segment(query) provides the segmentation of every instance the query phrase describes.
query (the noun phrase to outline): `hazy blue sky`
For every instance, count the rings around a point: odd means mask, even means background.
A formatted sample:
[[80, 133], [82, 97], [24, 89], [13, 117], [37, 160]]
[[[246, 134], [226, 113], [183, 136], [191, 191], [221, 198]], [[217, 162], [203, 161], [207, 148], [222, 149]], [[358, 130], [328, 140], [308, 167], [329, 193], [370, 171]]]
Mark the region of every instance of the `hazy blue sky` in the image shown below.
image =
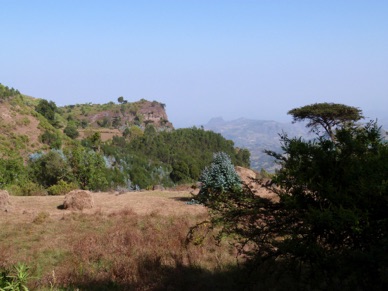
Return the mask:
[[122, 96], [130, 102], [143, 98], [165, 103], [169, 118], [177, 128], [205, 124], [210, 118], [221, 116], [228, 120], [243, 117], [257, 119], [290, 120], [286, 113], [289, 109], [317, 102], [335, 102], [360, 107], [368, 117], [388, 120], [388, 1], [358, 0], [261, 1], [227, 0], [136, 1], [36, 0], [0, 0], [0, 83], [19, 89], [22, 93], [54, 101], [59, 105], [82, 103], [106, 103]]

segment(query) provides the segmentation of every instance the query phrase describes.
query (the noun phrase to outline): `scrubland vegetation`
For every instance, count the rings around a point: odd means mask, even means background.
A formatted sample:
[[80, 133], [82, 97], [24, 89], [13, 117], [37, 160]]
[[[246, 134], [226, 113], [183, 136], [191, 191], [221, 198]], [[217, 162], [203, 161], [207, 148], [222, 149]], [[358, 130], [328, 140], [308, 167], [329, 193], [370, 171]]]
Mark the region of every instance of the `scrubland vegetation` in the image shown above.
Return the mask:
[[[279, 170], [269, 178], [255, 180], [257, 184], [276, 194], [278, 199], [261, 197], [255, 190], [243, 184], [234, 169], [235, 165], [249, 166], [249, 151], [237, 149], [220, 135], [202, 129], [160, 130], [151, 124], [142, 125], [140, 117], [138, 130], [122, 130], [123, 135], [104, 142], [97, 131], [85, 138], [75, 140], [74, 129], [82, 125], [65, 115], [50, 102], [28, 101], [16, 90], [0, 86], [0, 102], [7, 102], [22, 115], [35, 116], [40, 121], [42, 146], [38, 151], [27, 153], [32, 147], [20, 146], [26, 137], [11, 135], [11, 129], [2, 130], [2, 137], [11, 137], [12, 146], [1, 140], [0, 187], [14, 195], [63, 194], [74, 188], [94, 190], [134, 190], [154, 185], [175, 186], [181, 183], [202, 182], [199, 192], [193, 199], [191, 207], [201, 207], [207, 211], [167, 215], [157, 212], [137, 213], [129, 206], [114, 211], [66, 212], [59, 219], [42, 210], [27, 222], [17, 218], [1, 220], [0, 246], [1, 290], [20, 290], [24, 288], [42, 290], [386, 290], [388, 286], [388, 145], [381, 137], [378, 123], [357, 124], [363, 117], [360, 109], [340, 104], [325, 103], [309, 105], [289, 110], [295, 122], [304, 120], [317, 137], [311, 141], [280, 135], [283, 153], [266, 152], [279, 163]], [[186, 207], [190, 199], [187, 192], [179, 206]], [[128, 103], [120, 97], [121, 106]], [[7, 218], [8, 213], [2, 213], [2, 217]]]
[[[42, 99], [38, 100], [20, 94], [17, 90], [9, 88], [0, 84], [1, 100], [6, 114], [10, 115], [8, 120], [1, 121], [3, 126], [0, 131], [0, 148], [1, 152], [0, 169], [0, 188], [6, 189], [14, 195], [62, 194], [75, 187], [96, 191], [103, 191], [120, 188], [131, 190], [152, 188], [155, 184], [169, 187], [183, 183], [194, 183], [198, 180], [201, 170], [210, 163], [214, 152], [221, 151], [228, 153], [236, 165], [249, 166], [249, 152], [244, 149], [236, 149], [232, 141], [227, 140], [219, 134], [194, 127], [190, 128], [174, 130], [164, 122], [155, 124], [152, 119], [136, 118], [140, 116], [154, 116], [153, 110], [161, 110], [166, 106], [155, 101], [151, 102], [144, 100], [134, 103], [125, 103], [121, 99], [121, 104], [93, 105], [89, 104], [63, 108], [58, 108], [54, 102]], [[117, 118], [117, 113], [129, 120], [119, 126], [119, 135], [105, 141], [101, 137], [100, 128], [112, 125]], [[92, 119], [107, 119], [108, 123], [101, 126], [86, 119], [90, 114]], [[37, 123], [23, 127], [14, 122], [16, 120]], [[85, 137], [77, 139], [81, 128], [89, 132]], [[35, 143], [30, 142], [32, 138], [36, 139]], [[163, 111], [159, 115], [165, 116]]]

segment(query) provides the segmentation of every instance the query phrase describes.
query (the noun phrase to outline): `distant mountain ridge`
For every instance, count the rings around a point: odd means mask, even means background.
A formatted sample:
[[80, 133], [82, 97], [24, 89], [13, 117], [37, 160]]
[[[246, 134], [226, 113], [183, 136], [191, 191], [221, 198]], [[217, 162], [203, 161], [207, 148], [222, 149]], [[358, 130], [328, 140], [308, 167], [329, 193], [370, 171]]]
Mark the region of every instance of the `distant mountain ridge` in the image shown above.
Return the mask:
[[236, 146], [248, 149], [251, 153], [251, 168], [258, 170], [264, 169], [271, 172], [275, 170], [276, 166], [273, 158], [270, 157], [262, 151], [269, 150], [281, 152], [281, 147], [279, 135], [283, 132], [287, 133], [291, 137], [303, 137], [308, 138], [312, 137], [307, 128], [301, 123], [296, 124], [288, 123], [283, 123], [271, 120], [256, 120], [244, 118], [229, 121], [225, 121], [221, 116], [210, 120], [204, 127], [206, 130], [210, 130], [222, 134], [225, 138], [230, 139], [234, 142]]
[[[217, 117], [211, 119], [204, 127], [204, 129], [213, 131], [222, 134], [225, 138], [233, 141], [237, 147], [245, 148], [249, 150], [251, 154], [251, 168], [257, 170], [264, 169], [272, 173], [276, 168], [276, 165], [273, 159], [263, 152], [265, 150], [270, 150], [281, 153], [281, 147], [279, 134], [285, 132], [290, 137], [302, 137], [308, 139], [314, 138], [314, 134], [309, 132], [304, 123], [284, 123], [271, 120], [256, 120], [244, 118], [241, 118], [229, 121], [225, 121], [222, 117]], [[383, 125], [381, 129], [381, 135], [384, 140], [388, 141], [388, 132]]]

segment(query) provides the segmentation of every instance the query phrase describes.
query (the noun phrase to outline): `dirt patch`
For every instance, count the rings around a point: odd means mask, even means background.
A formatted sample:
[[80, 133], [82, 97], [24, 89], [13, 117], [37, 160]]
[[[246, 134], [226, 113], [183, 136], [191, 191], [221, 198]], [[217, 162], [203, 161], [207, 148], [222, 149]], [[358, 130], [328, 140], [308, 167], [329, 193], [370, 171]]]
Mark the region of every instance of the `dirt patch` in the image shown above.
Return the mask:
[[76, 210], [90, 209], [94, 207], [94, 200], [91, 192], [87, 191], [78, 190], [74, 190], [66, 194], [63, 205], [63, 209]]
[[248, 186], [255, 194], [263, 198], [267, 198], [272, 200], [275, 201], [279, 201], [279, 196], [274, 193], [270, 191], [266, 188], [262, 186], [262, 185], [257, 179], [257, 173], [250, 169], [244, 168], [245, 167], [236, 166], [235, 168], [237, 173], [240, 177], [244, 184]]

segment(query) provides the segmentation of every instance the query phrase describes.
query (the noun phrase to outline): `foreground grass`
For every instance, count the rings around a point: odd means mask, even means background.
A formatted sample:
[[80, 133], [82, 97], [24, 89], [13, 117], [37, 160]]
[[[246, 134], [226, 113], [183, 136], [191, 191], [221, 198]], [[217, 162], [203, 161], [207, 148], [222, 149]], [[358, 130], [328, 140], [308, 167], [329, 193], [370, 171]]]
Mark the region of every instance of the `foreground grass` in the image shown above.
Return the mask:
[[236, 290], [239, 279], [235, 271], [236, 259], [234, 248], [226, 242], [218, 246], [211, 235], [201, 244], [187, 244], [186, 237], [190, 226], [205, 219], [206, 215], [167, 216], [154, 213], [146, 215], [138, 215], [130, 209], [125, 209], [107, 215], [100, 212], [92, 214], [74, 213], [67, 215], [60, 219], [54, 219], [45, 213], [38, 213], [31, 222], [1, 223], [0, 244], [0, 269], [10, 269], [19, 262], [23, 262], [30, 267], [31, 278], [28, 283], [28, 287], [33, 290], [192, 290], [208, 289], [217, 290]]

